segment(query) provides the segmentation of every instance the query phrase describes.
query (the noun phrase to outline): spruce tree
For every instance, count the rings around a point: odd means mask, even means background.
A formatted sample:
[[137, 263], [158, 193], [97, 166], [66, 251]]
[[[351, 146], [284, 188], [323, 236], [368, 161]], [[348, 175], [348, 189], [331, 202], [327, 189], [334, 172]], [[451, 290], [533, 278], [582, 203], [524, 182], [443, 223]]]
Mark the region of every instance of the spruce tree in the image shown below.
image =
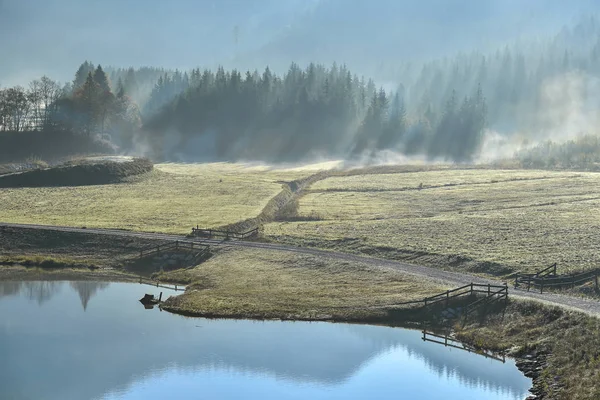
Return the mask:
[[94, 65], [86, 60], [85, 62], [81, 64], [76, 73], [75, 78], [73, 82], [72, 87], [73, 92], [75, 92], [81, 88], [84, 84], [89, 74], [94, 71]]

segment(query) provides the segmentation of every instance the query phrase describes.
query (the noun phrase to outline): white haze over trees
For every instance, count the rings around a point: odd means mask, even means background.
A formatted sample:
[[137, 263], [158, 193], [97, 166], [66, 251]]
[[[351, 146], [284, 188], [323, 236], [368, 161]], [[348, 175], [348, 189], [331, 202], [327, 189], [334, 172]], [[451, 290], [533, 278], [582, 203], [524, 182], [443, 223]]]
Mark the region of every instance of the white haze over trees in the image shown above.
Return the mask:
[[[112, 0], [23, 2], [16, 0], [0, 0], [0, 48], [4, 56], [0, 69], [0, 130], [49, 129], [110, 140], [124, 151], [141, 151], [156, 158], [182, 160], [207, 159], [285, 161], [301, 161], [316, 157], [374, 160], [390, 154], [430, 159], [463, 162], [511, 157], [518, 151], [519, 161], [530, 166], [567, 166], [595, 164], [594, 136], [598, 134], [600, 74], [600, 3], [592, 0], [567, 1], [557, 0], [368, 0], [198, 0], [127, 2]], [[61, 97], [51, 104], [42, 104], [36, 85], [42, 75], [68, 83], [52, 90]], [[81, 60], [101, 61], [106, 83], [94, 75], [100, 65]]]

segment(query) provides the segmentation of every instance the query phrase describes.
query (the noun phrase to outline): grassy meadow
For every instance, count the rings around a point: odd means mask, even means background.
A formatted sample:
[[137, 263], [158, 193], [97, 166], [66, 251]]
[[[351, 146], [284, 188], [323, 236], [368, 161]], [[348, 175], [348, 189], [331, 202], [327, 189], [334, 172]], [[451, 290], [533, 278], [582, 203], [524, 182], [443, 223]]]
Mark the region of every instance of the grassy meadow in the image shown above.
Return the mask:
[[446, 290], [432, 283], [406, 275], [393, 270], [375, 268], [359, 263], [325, 259], [313, 256], [257, 249], [245, 249], [230, 248], [220, 250], [214, 257], [192, 269], [160, 273], [159, 280], [186, 283], [190, 285], [184, 294], [165, 303], [165, 309], [195, 315], [230, 317], [303, 319], [335, 319], [339, 320], [356, 319], [376, 316], [378, 311], [367, 307], [389, 305], [422, 298]]
[[263, 166], [254, 166], [242, 164], [216, 163], [212, 164], [157, 164], [153, 172], [142, 178], [135, 178], [127, 183], [88, 186], [0, 189], [0, 221], [15, 223], [30, 223], [67, 226], [85, 226], [91, 228], [110, 228], [183, 234], [190, 232], [192, 226], [213, 227], [233, 223], [243, 219], [256, 216], [273, 196], [281, 191], [283, 182], [298, 179], [310, 175], [325, 165], [315, 165], [302, 168], [274, 169]]
[[600, 256], [596, 250], [600, 235], [600, 173], [470, 169], [336, 176], [315, 183], [299, 201], [298, 215], [313, 220], [270, 223], [265, 227], [265, 234], [275, 239], [301, 244], [360, 251], [409, 260], [419, 263], [478, 272], [496, 272], [501, 275], [513, 270], [534, 271], [557, 261], [560, 272], [595, 267], [600, 263]]
[[[421, 264], [502, 275], [515, 271], [534, 271], [557, 261], [561, 272], [597, 267], [600, 257], [594, 250], [600, 239], [600, 175], [595, 173], [528, 170], [453, 169], [446, 166], [417, 166], [413, 167], [375, 167], [362, 170], [332, 171], [329, 177], [312, 184], [297, 202], [296, 216], [265, 224], [264, 233], [268, 239], [296, 244], [353, 251], [406, 260]], [[184, 234], [193, 226], [213, 227], [231, 224], [257, 216], [269, 201], [282, 190], [282, 183], [306, 177], [317, 172], [339, 166], [335, 163], [315, 164], [300, 168], [273, 168], [262, 165], [214, 163], [210, 164], [157, 164], [153, 173], [118, 184], [88, 186], [0, 189], [0, 221], [9, 222], [111, 228]]]

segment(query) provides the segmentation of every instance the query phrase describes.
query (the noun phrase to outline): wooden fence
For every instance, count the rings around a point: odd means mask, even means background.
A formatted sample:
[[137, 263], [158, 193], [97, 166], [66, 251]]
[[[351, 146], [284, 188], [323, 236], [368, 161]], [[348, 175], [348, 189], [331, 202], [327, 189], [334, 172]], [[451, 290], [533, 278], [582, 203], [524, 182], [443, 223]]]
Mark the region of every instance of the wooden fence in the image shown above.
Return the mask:
[[553, 265], [534, 274], [517, 274], [515, 278], [515, 287], [526, 286], [528, 291], [533, 287], [537, 287], [540, 289], [540, 293], [543, 293], [544, 288], [556, 288], [573, 287], [588, 282], [594, 281], [596, 289], [598, 289], [598, 277], [600, 274], [600, 269], [596, 269], [579, 273], [561, 275], [557, 275], [556, 270], [557, 268], [555, 263]]
[[520, 273], [516, 275], [515, 280], [515, 287], [517, 287], [521, 284], [527, 284], [529, 287], [533, 281], [546, 278], [557, 275], [557, 263], [555, 263], [550, 266], [533, 274], [528, 274]]
[[260, 228], [255, 228], [246, 232], [236, 232], [227, 230], [209, 229], [203, 229], [198, 227], [192, 228], [192, 236], [202, 237], [207, 238], [220, 237], [228, 239], [241, 239], [239, 240], [248, 239], [257, 236]]
[[398, 305], [421, 304], [426, 307], [442, 303], [446, 306], [448, 306], [451, 300], [460, 297], [465, 297], [482, 294], [486, 296], [482, 299], [478, 300], [474, 303], [480, 304], [479, 302], [484, 299], [489, 299], [488, 302], [495, 301], [508, 298], [508, 286], [504, 285], [480, 284], [471, 283], [455, 289], [449, 290], [434, 296], [428, 297], [421, 300], [401, 303]]
[[[465, 319], [471, 314], [478, 309], [484, 306], [490, 305], [498, 302], [501, 300], [508, 301], [508, 286], [494, 286], [488, 285], [488, 290], [485, 296], [469, 304], [462, 309], [462, 314]], [[490, 291], [490, 287], [494, 287], [494, 291]], [[481, 294], [481, 291], [477, 292]]]
[[448, 308], [451, 300], [461, 297], [468, 298], [475, 298], [475, 300], [460, 309], [457, 313], [452, 315], [454, 317], [463, 317], [463, 324], [466, 323], [468, 317], [474, 312], [479, 309], [499, 302], [503, 300], [505, 305], [508, 300], [508, 285], [478, 284], [472, 283], [460, 287], [444, 292], [437, 295], [425, 298], [421, 300], [401, 303], [396, 305], [417, 305], [421, 304], [423, 308], [439, 305]]
[[140, 250], [139, 258], [142, 258], [158, 254], [162, 252], [173, 251], [192, 251], [190, 252], [198, 251], [197, 257], [206, 254], [210, 250], [210, 246], [205, 244], [191, 241], [181, 241], [177, 240], [177, 241], [165, 244], [159, 245], [154, 245]]

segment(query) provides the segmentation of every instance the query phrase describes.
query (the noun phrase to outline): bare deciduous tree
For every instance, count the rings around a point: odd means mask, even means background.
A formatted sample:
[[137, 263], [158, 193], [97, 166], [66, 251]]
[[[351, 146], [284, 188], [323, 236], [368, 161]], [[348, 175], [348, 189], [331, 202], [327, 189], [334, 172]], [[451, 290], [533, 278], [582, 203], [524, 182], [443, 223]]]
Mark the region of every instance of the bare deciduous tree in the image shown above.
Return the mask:
[[31, 109], [31, 103], [28, 94], [23, 87], [19, 86], [14, 87], [3, 90], [3, 94], [0, 99], [1, 102], [0, 107], [2, 115], [3, 125], [3, 130], [9, 130], [19, 132], [25, 129], [28, 123], [28, 119]]

